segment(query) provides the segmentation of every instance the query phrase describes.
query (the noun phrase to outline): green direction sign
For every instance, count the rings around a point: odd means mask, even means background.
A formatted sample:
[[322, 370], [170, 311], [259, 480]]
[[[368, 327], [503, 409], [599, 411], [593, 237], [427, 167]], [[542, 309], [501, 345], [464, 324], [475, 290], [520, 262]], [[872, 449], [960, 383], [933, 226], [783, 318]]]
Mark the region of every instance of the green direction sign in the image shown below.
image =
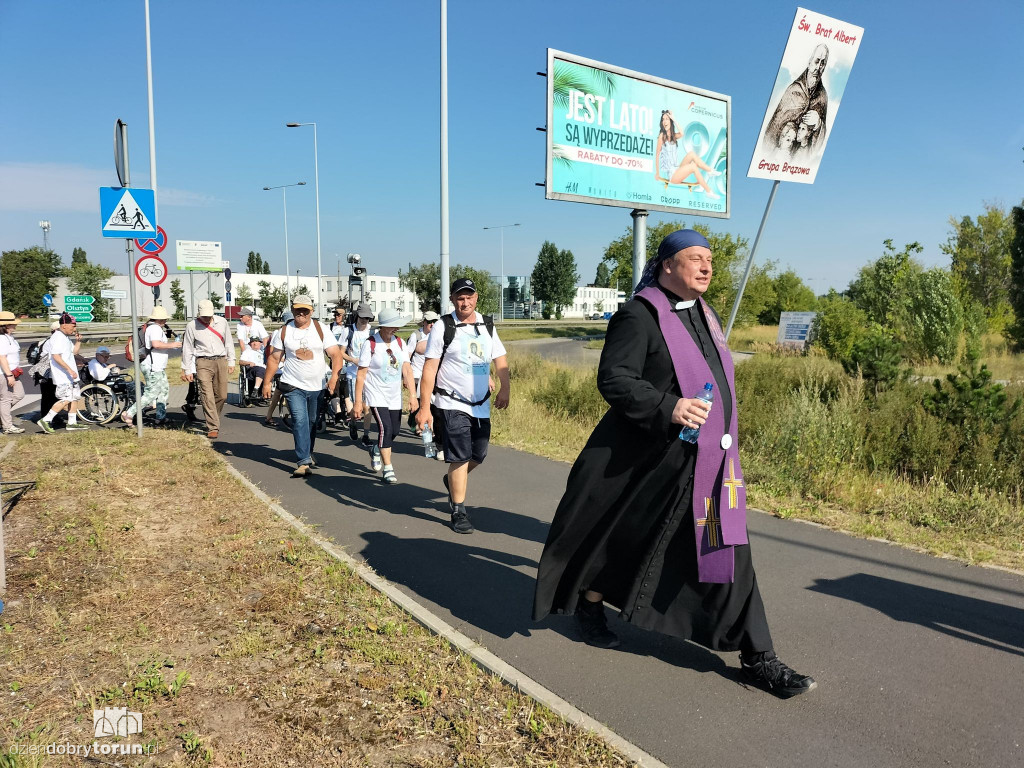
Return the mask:
[[74, 307], [66, 308], [66, 312], [72, 316], [77, 322], [91, 322], [94, 318], [92, 313], [88, 307], [84, 307], [78, 308]]
[[94, 304], [95, 298], [90, 295], [67, 295], [64, 297], [65, 307], [70, 312], [73, 307], [82, 307], [84, 310], [89, 311], [89, 307]]

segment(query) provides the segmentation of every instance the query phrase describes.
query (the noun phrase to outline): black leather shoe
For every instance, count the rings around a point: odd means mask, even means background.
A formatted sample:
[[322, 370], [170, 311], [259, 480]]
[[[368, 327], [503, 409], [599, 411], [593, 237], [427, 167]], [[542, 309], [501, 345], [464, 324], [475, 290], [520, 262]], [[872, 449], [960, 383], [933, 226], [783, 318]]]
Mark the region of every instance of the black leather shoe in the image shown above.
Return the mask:
[[781, 661], [773, 651], [749, 655], [741, 654], [740, 661], [744, 677], [751, 683], [781, 698], [785, 699], [811, 691], [818, 685], [810, 676], [800, 675]]
[[584, 642], [595, 647], [608, 649], [620, 646], [620, 639], [608, 629], [605, 611], [603, 603], [594, 603], [581, 596], [578, 605], [576, 613], [577, 624], [581, 635]]

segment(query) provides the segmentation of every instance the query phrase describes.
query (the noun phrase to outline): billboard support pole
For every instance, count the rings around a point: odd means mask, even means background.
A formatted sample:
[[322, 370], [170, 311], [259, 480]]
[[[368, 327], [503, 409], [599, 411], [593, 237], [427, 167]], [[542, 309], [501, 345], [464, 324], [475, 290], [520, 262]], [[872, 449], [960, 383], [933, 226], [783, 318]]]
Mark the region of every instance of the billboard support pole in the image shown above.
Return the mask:
[[630, 214], [633, 219], [633, 270], [632, 287], [635, 288], [639, 281], [647, 260], [647, 223], [648, 211], [641, 209], [634, 209]]
[[193, 271], [189, 269], [189, 295], [188, 310], [189, 316], [185, 319], [190, 320], [195, 318], [194, 310], [194, 294]]
[[773, 184], [747, 263], [744, 274], [731, 310], [725, 334], [726, 341], [728, 341], [751, 270], [752, 266], [765, 225], [773, 204], [777, 190], [780, 184], [780, 180], [775, 180]]
[[448, 122], [448, 81], [447, 42], [447, 0], [441, 0], [440, 5], [440, 187], [440, 305], [439, 312], [442, 316], [448, 312], [450, 285], [449, 203]]

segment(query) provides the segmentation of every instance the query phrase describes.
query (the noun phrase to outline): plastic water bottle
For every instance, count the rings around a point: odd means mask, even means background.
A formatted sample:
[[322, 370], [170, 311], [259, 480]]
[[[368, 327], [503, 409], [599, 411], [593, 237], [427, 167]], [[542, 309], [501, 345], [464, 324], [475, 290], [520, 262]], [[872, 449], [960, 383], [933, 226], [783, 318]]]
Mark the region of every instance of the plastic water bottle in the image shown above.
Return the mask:
[[421, 434], [422, 441], [426, 458], [435, 458], [437, 455], [437, 448], [433, 438], [432, 432], [428, 426], [425, 426]]
[[[692, 443], [696, 443], [699, 435], [700, 427], [686, 427], [680, 431], [679, 439]], [[695, 398], [701, 400], [709, 404], [713, 402], [713, 385], [710, 383], [706, 383], [703, 390], [696, 395]]]

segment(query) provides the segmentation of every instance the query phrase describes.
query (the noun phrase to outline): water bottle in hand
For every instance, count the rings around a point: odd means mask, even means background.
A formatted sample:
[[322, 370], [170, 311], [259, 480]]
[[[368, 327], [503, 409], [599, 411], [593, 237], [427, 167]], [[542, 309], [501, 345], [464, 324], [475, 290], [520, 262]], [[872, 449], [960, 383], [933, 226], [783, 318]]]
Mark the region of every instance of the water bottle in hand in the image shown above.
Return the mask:
[[421, 438], [423, 443], [425, 456], [427, 458], [435, 458], [437, 455], [437, 448], [434, 442], [432, 432], [429, 426], [425, 426], [421, 434]]
[[[679, 439], [692, 443], [696, 443], [699, 436], [700, 426], [695, 427], [686, 427], [680, 431]], [[703, 390], [696, 395], [695, 398], [711, 404], [713, 400], [713, 385], [710, 383], [706, 383]]]

